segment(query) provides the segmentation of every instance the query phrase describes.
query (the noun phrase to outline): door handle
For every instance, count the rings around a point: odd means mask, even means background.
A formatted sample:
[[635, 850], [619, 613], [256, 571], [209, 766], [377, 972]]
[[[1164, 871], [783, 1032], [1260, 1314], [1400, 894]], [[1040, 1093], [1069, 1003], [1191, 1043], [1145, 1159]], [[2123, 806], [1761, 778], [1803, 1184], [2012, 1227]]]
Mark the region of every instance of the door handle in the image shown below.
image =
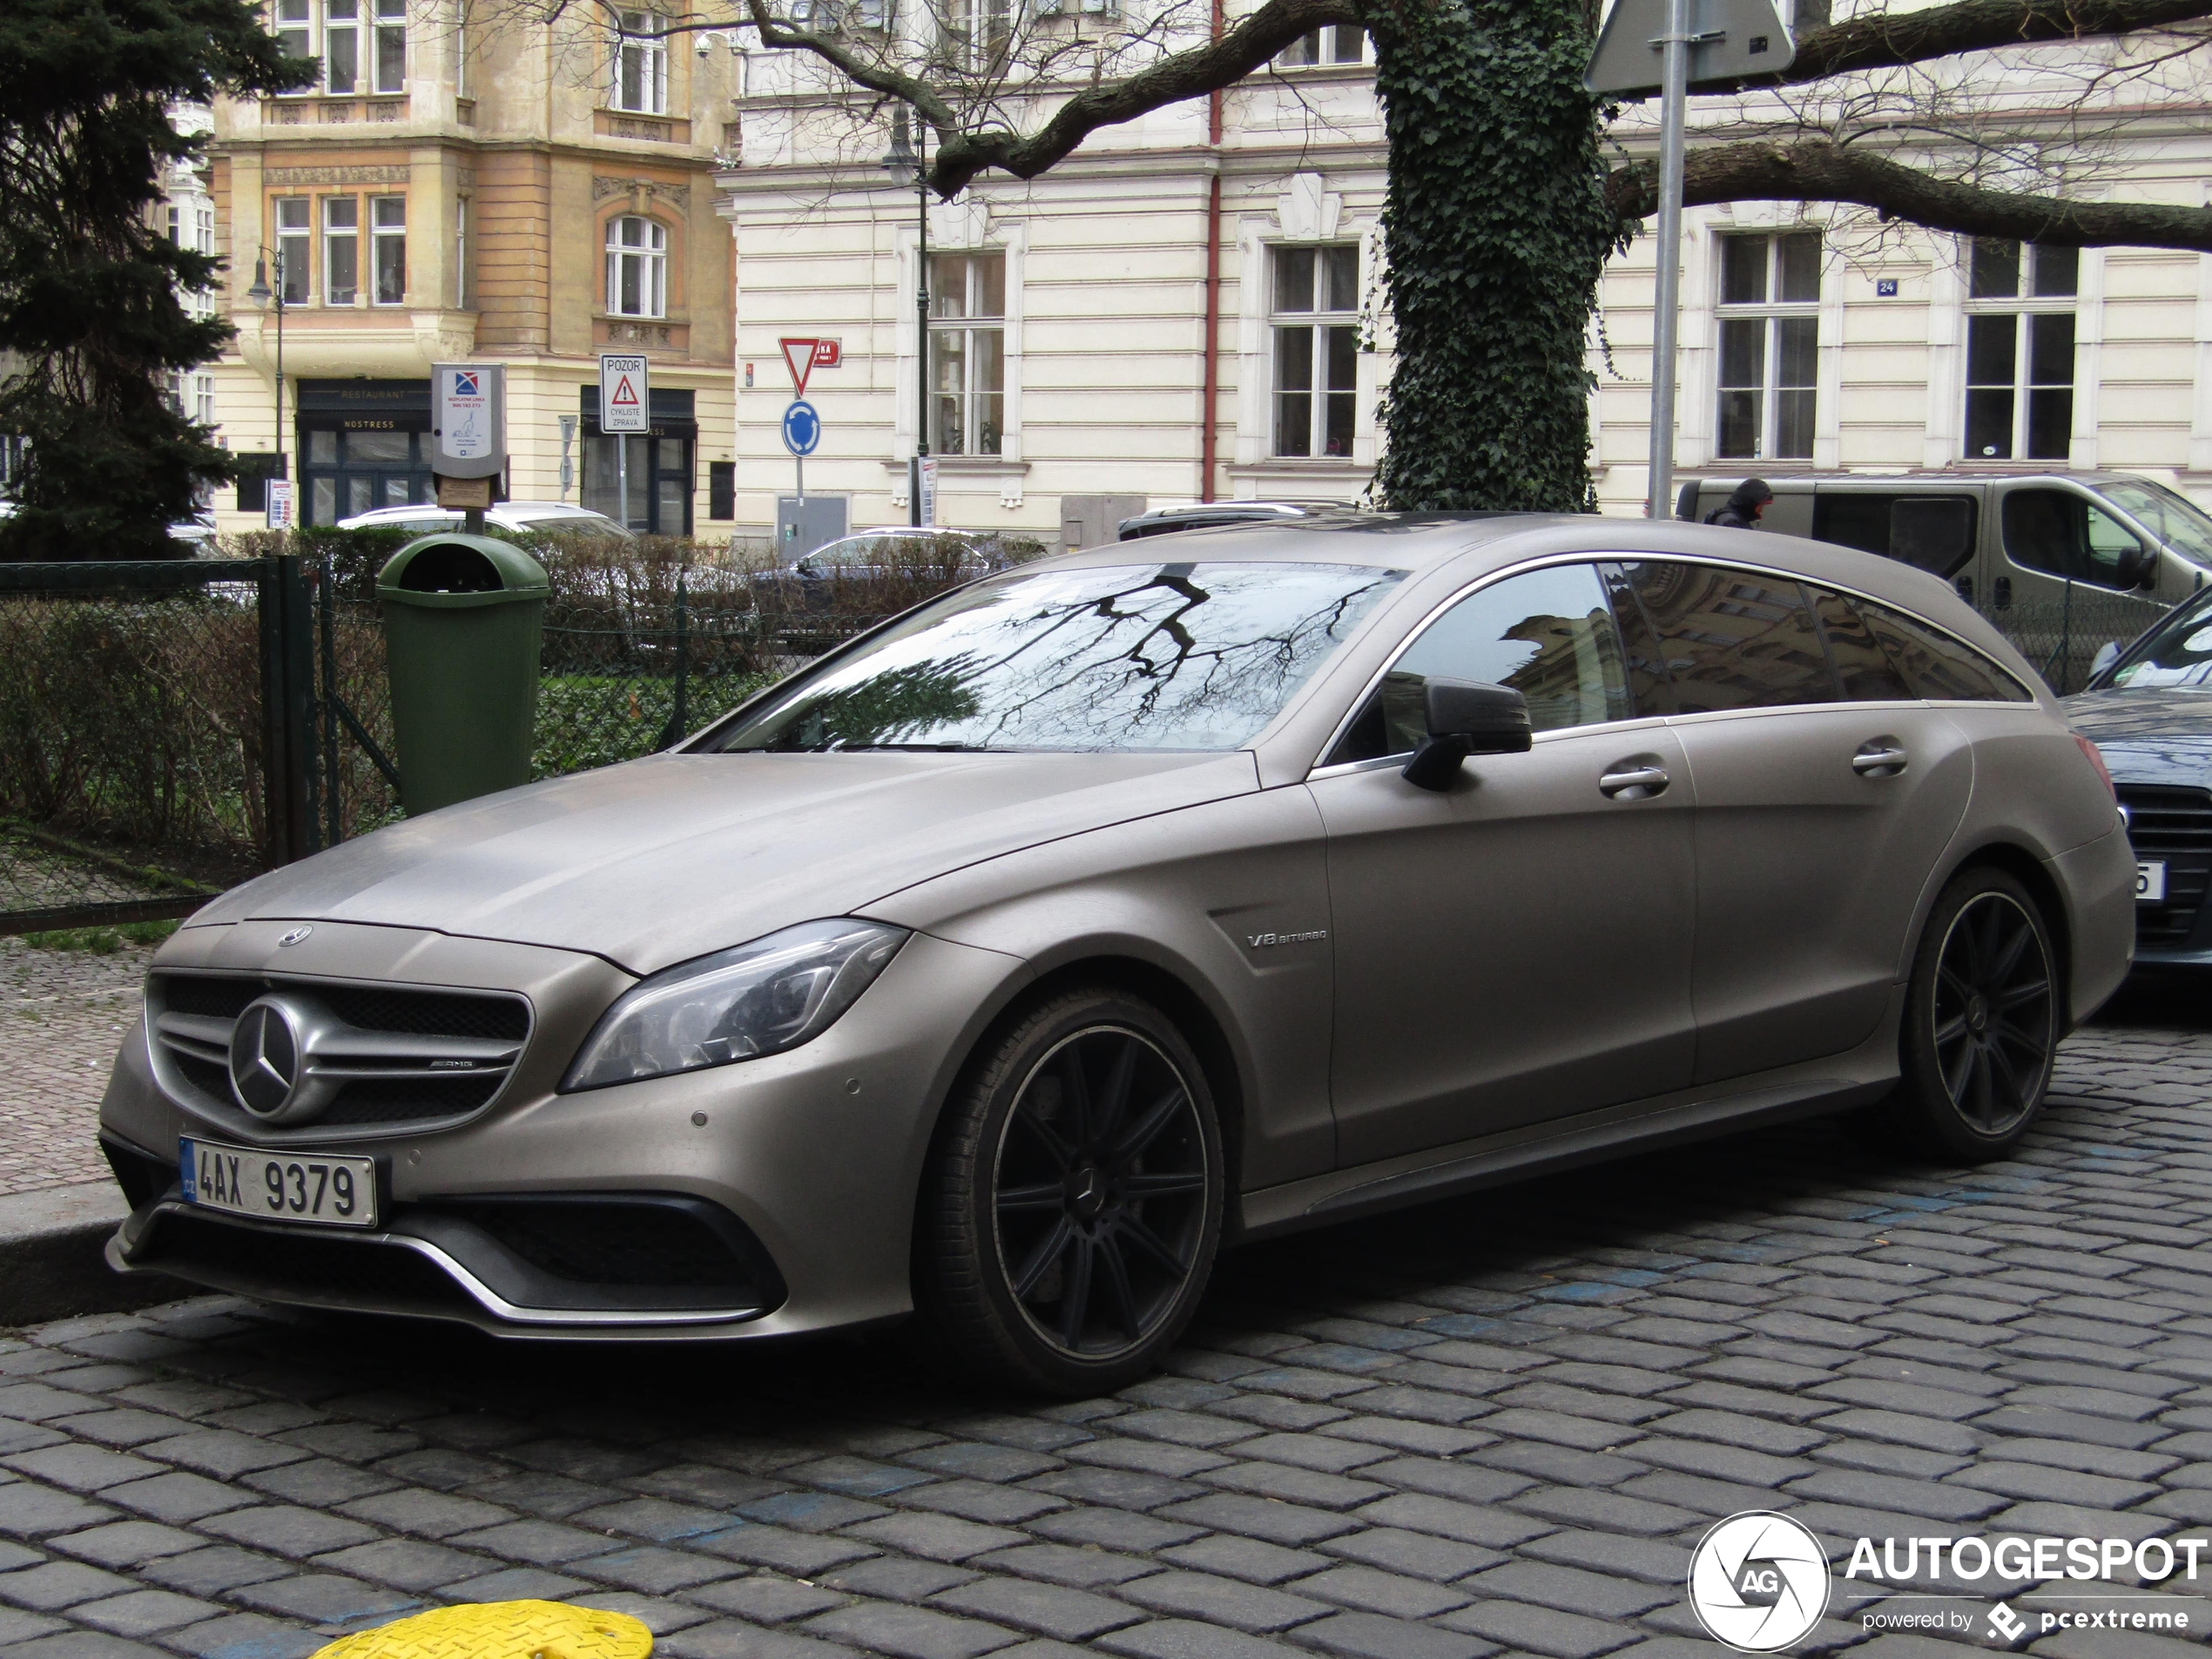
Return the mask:
[[1898, 747], [1877, 742], [1861, 748], [1852, 758], [1851, 764], [1854, 772], [1863, 776], [1879, 777], [1895, 776], [1905, 770], [1909, 761], [1907, 751]]
[[1970, 604], [1974, 601], [1974, 580], [1972, 576], [1958, 577], [1954, 585], [1960, 597]]
[[1645, 765], [1602, 773], [1598, 782], [1600, 792], [1608, 799], [1648, 799], [1663, 792], [1670, 782], [1670, 776], [1662, 767]]
[[2013, 597], [2013, 585], [2010, 577], [1999, 576], [1993, 583], [1995, 607], [1999, 609], [2010, 608]]

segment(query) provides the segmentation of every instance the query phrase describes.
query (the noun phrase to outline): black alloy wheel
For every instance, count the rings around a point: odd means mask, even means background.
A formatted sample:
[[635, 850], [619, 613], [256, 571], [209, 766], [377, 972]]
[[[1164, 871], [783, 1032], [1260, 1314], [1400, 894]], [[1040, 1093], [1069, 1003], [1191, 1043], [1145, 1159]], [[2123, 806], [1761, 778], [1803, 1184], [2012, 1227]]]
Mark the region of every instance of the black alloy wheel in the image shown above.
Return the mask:
[[2050, 1066], [2056, 1019], [2051, 965], [2035, 917], [2009, 894], [1988, 891], [1975, 897], [1954, 916], [1938, 956], [1931, 1033], [1945, 1089], [1954, 1109], [1984, 1136], [2000, 1137], [2020, 1125], [2040, 1102]]
[[1071, 1359], [1112, 1361], [1141, 1346], [1177, 1305], [1199, 1261], [1211, 1179], [1208, 1145], [1188, 1083], [1162, 1051], [1136, 1030], [1100, 1025], [1064, 1039], [1034, 1069], [1001, 1125], [992, 1183], [998, 1264], [1020, 1311], [1040, 1337]]
[[917, 1210], [914, 1336], [925, 1355], [969, 1376], [1068, 1396], [1096, 1395], [1125, 1386], [1154, 1368], [1190, 1318], [1211, 1271], [1224, 1209], [1224, 1157], [1207, 1074], [1176, 1024], [1156, 1006], [1113, 985], [1068, 989], [1023, 1012], [982, 1045], [939, 1125]]
[[1938, 895], [1915, 956], [1900, 1043], [1901, 1083], [1878, 1115], [1923, 1151], [1973, 1161], [1993, 1156], [2015, 1143], [2033, 1123], [2047, 1088], [2065, 1016], [2055, 951], [2040, 907], [2017, 879], [1995, 867], [1976, 867], [1961, 873]]

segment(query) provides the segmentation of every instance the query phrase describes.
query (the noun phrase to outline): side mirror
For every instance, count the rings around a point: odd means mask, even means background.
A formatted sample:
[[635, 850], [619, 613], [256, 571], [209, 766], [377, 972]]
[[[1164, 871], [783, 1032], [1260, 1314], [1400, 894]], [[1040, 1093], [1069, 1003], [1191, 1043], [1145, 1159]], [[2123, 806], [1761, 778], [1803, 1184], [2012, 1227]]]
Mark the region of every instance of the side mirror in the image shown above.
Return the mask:
[[2101, 677], [2118, 660], [2123, 648], [2121, 641], [2110, 640], [2099, 646], [2093, 658], [2090, 671], [2092, 678]]
[[1440, 792], [1447, 788], [1466, 759], [1472, 754], [1522, 752], [1532, 747], [1532, 729], [1524, 697], [1520, 691], [1494, 684], [1431, 678], [1425, 685], [1426, 740], [1401, 772], [1406, 780], [1418, 787]]
[[2157, 554], [2139, 545], [2122, 549], [2115, 555], [2114, 580], [2122, 588], [2139, 588], [2155, 579], [2158, 565]]

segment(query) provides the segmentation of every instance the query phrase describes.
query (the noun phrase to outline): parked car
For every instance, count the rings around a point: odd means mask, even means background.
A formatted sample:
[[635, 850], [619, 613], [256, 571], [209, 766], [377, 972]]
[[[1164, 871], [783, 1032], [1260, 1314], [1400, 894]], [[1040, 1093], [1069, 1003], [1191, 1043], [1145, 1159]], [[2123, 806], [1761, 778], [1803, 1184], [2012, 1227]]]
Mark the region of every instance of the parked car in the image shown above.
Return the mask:
[[[573, 504], [554, 502], [510, 501], [496, 504], [484, 512], [485, 523], [512, 532], [634, 539], [634, 534], [609, 516]], [[344, 529], [396, 529], [423, 535], [461, 529], [466, 521], [462, 513], [425, 503], [376, 509], [338, 521], [337, 528]]]
[[803, 580], [829, 578], [867, 579], [910, 569], [916, 563], [941, 565], [968, 580], [1004, 565], [996, 537], [984, 533], [938, 526], [879, 526], [858, 531], [782, 562], [777, 573]]
[[2212, 589], [2175, 610], [2126, 647], [2108, 647], [2087, 689], [2064, 704], [2076, 728], [2094, 738], [2106, 755], [2137, 856], [2136, 963], [2152, 968], [2212, 967], [2212, 907], [2204, 903], [2212, 882]]
[[1155, 509], [1119, 522], [1117, 539], [1125, 541], [1184, 530], [1307, 516], [1320, 513], [1352, 510], [1352, 503], [1337, 501], [1303, 502], [1238, 500], [1182, 504]]
[[2034, 1123], [2057, 1042], [2127, 972], [2136, 867], [2100, 763], [2019, 654], [1939, 581], [1896, 563], [1792, 538], [1590, 517], [1308, 518], [1216, 531], [1158, 556], [1118, 545], [1039, 561], [953, 591], [829, 653], [671, 752], [450, 806], [264, 875], [206, 906], [161, 948], [102, 1105], [100, 1135], [132, 1211], [107, 1249], [111, 1264], [283, 1303], [441, 1317], [509, 1336], [783, 1337], [921, 1317], [936, 1347], [984, 1378], [1074, 1394], [1121, 1387], [1162, 1356], [1203, 1292], [1218, 1247], [1776, 1118], [1855, 1108], [1953, 1162], [2001, 1153]]

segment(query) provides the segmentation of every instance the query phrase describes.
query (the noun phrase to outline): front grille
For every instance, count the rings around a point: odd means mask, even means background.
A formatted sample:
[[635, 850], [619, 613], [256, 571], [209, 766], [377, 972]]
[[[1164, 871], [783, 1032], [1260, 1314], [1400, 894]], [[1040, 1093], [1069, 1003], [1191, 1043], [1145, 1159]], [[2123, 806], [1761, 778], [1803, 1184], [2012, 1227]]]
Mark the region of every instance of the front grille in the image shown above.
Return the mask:
[[528, 1006], [517, 998], [469, 996], [448, 993], [406, 991], [376, 988], [334, 986], [319, 988], [320, 998], [338, 1017], [360, 1028], [407, 1034], [521, 1042], [529, 1033]]
[[2123, 784], [2116, 786], [2121, 803], [2128, 809], [2129, 841], [2139, 858], [2161, 860], [2167, 863], [2167, 895], [2163, 903], [2136, 906], [2138, 948], [2178, 949], [2188, 947], [2212, 880], [2212, 791], [2190, 787]]
[[[348, 1129], [459, 1120], [488, 1106], [503, 1087], [530, 1032], [530, 1008], [519, 995], [170, 972], [151, 976], [148, 1010], [162, 1077], [179, 1099], [222, 1125], [264, 1136], [311, 1140]], [[320, 1046], [303, 1064], [325, 1099], [306, 1121], [274, 1126], [243, 1112], [232, 1089], [227, 1051], [237, 1017], [256, 997], [280, 992], [316, 1011]]]
[[474, 1301], [436, 1264], [410, 1249], [293, 1231], [271, 1232], [183, 1214], [165, 1213], [154, 1227], [153, 1236], [132, 1265], [171, 1271], [190, 1279], [199, 1268], [229, 1287], [292, 1293], [311, 1300], [319, 1295], [357, 1297], [382, 1304], [443, 1308], [474, 1308]]

